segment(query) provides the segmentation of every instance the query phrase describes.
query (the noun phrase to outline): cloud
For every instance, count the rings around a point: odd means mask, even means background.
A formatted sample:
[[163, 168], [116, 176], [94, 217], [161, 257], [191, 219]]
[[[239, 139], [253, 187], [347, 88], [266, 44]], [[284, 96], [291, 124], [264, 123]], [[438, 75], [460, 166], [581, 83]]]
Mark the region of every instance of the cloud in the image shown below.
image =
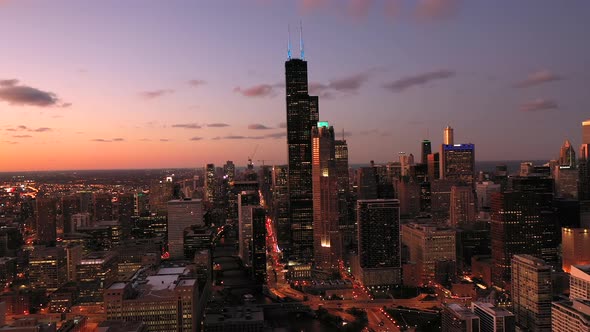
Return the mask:
[[554, 81], [562, 80], [562, 77], [547, 70], [542, 70], [531, 73], [525, 80], [518, 82], [515, 86], [521, 88], [525, 88], [542, 84]]
[[33, 136], [31, 135], [14, 135], [11, 137], [16, 138], [30, 138]]
[[233, 91], [242, 95], [246, 97], [267, 97], [272, 96], [273, 92], [273, 86], [269, 84], [261, 84], [253, 86], [247, 88], [235, 87]]
[[90, 141], [95, 142], [100, 142], [104, 143], [113, 142], [122, 142], [126, 140], [123, 138], [103, 139], [105, 138], [95, 138], [90, 140]]
[[231, 125], [224, 123], [212, 123], [205, 125], [208, 127], [213, 127], [217, 128], [224, 127], [228, 127]]
[[273, 129], [270, 127], [268, 127], [262, 124], [250, 124], [249, 126], [248, 124], [248, 129], [255, 130], [264, 130]]
[[197, 79], [192, 79], [187, 82], [190, 86], [197, 87], [206, 84], [206, 81]]
[[241, 140], [252, 139], [254, 140], [263, 139], [266, 137], [264, 136], [251, 136], [233, 135], [227, 135], [229, 136], [218, 137], [220, 136], [212, 138], [212, 140]]
[[278, 139], [283, 138], [287, 136], [287, 133], [285, 132], [276, 132], [278, 133], [274, 133], [265, 135], [265, 137], [269, 138], [273, 138]]
[[11, 141], [2, 141], [5, 143], [13, 145], [15, 144], [19, 144], [19, 142]]
[[397, 80], [384, 84], [383, 87], [394, 92], [400, 92], [407, 89], [411, 87], [417, 86], [424, 85], [432, 81], [446, 79], [450, 78], [455, 76], [455, 72], [448, 70], [437, 70], [439, 71], [434, 71], [420, 74], [412, 76], [407, 76]]
[[161, 97], [168, 94], [172, 94], [175, 90], [167, 89], [161, 89], [159, 90], [143, 91], [139, 93], [140, 96], [145, 99], [153, 99]]
[[8, 128], [4, 130], [13, 132], [18, 131], [37, 132], [49, 132], [54, 130], [52, 128], [44, 127], [40, 127], [35, 129], [27, 127], [28, 126], [22, 125], [20, 125], [14, 128]]
[[458, 10], [461, 0], [417, 0], [417, 4], [415, 10], [416, 16], [420, 19], [432, 20], [433, 19], [442, 19], [452, 17]]
[[199, 141], [203, 139], [202, 137], [193, 137], [188, 140], [192, 141]]
[[559, 106], [555, 101], [547, 99], [537, 99], [520, 105], [519, 110], [523, 112], [530, 112], [546, 110], [550, 110], [559, 109]]
[[329, 82], [328, 87], [334, 90], [341, 92], [349, 93], [358, 91], [363, 84], [368, 81], [370, 73], [367, 71], [348, 76], [333, 80]]
[[[47, 107], [64, 105], [60, 100], [55, 93], [50, 92], [24, 85], [18, 85], [19, 81], [16, 79], [9, 79], [5, 80], [0, 80], [0, 100], [6, 102], [11, 105], [24, 106], [28, 106]], [[69, 102], [64, 104], [70, 104]]]
[[59, 106], [63, 108], [68, 108], [72, 106], [72, 103], [63, 103]]
[[47, 132], [52, 131], [52, 129], [47, 127], [39, 127], [41, 128], [33, 129], [29, 129], [29, 131], [40, 132]]
[[287, 128], [287, 124], [286, 122], [282, 122], [280, 123], [279, 123], [278, 127], [281, 128]]
[[143, 139], [139, 139], [139, 141], [143, 141], [146, 142], [151, 141], [151, 139], [145, 138], [141, 138]]
[[162, 138], [158, 140], [161, 142], [168, 142], [171, 140], [166, 138]]
[[184, 124], [175, 124], [170, 127], [176, 128], [193, 129], [200, 129], [203, 127], [196, 123], [188, 123]]

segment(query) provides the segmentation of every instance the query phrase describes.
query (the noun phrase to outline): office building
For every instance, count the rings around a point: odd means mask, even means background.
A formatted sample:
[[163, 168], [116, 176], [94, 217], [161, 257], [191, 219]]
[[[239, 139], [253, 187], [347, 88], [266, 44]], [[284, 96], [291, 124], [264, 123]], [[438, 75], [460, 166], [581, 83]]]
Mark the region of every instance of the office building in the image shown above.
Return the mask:
[[418, 274], [417, 279], [424, 284], [435, 279], [437, 262], [441, 261], [452, 262], [456, 262], [456, 232], [451, 229], [438, 226], [439, 225], [424, 223], [411, 223], [402, 225], [402, 243], [408, 247], [410, 260], [416, 264]]
[[551, 310], [552, 292], [551, 267], [542, 260], [529, 255], [514, 255], [512, 259], [512, 270], [511, 281], [512, 291], [511, 295], [517, 326], [528, 329], [532, 331], [547, 332], [551, 332]]
[[480, 317], [467, 308], [455, 303], [451, 303], [443, 306], [442, 315], [442, 332], [480, 332]]
[[61, 198], [61, 211], [63, 220], [64, 228], [64, 233], [70, 233], [74, 231], [72, 224], [72, 216], [80, 212], [80, 199], [75, 195], [68, 195], [70, 196], [65, 196]]
[[181, 200], [169, 200], [167, 209], [168, 213], [168, 222], [167, 226], [168, 234], [168, 249], [171, 259], [180, 259], [184, 258], [184, 232], [191, 226], [204, 226], [202, 201], [199, 199], [185, 199]]
[[578, 168], [572, 168], [568, 166], [557, 166], [554, 170], [555, 187], [556, 191], [556, 197], [561, 198], [578, 199], [579, 189], [579, 178], [580, 174]]
[[289, 254], [293, 260], [304, 264], [312, 262], [314, 254], [313, 247], [313, 200], [312, 177], [312, 148], [311, 131], [312, 127], [319, 119], [319, 97], [309, 96], [308, 91], [308, 77], [307, 64], [302, 55], [300, 59], [290, 58], [285, 62], [286, 92], [286, 108], [288, 157], [289, 205], [291, 222], [291, 240]]
[[358, 269], [357, 274], [364, 285], [372, 289], [382, 289], [401, 284], [401, 254], [400, 231], [400, 220], [399, 201], [394, 199], [378, 199], [374, 200], [357, 200], [358, 248]]
[[67, 282], [67, 263], [65, 250], [60, 247], [50, 247], [36, 246], [30, 255], [28, 269], [29, 267], [29, 278], [30, 286], [35, 289], [43, 289], [48, 293], [56, 290]]
[[590, 229], [582, 228], [562, 228], [562, 239], [561, 243], [562, 255], [562, 270], [570, 274], [570, 269], [572, 265], [590, 265]]
[[84, 248], [81, 244], [70, 244], [65, 247], [66, 254], [67, 270], [67, 278], [68, 282], [75, 282], [77, 279], [77, 266], [80, 262], [83, 256], [83, 252]]
[[440, 178], [440, 153], [436, 152], [438, 153], [429, 154], [427, 157], [427, 168], [428, 180], [431, 182]]
[[552, 332], [590, 332], [590, 301], [588, 300], [581, 299], [579, 300], [553, 302], [551, 310]]
[[480, 211], [485, 209], [489, 209], [491, 205], [491, 194], [497, 192], [501, 192], [502, 188], [501, 189], [501, 184], [488, 181], [484, 181], [476, 184], [476, 188], [477, 206]]
[[450, 225], [453, 227], [461, 227], [475, 222], [476, 216], [475, 198], [473, 192], [473, 188], [468, 186], [454, 186], [451, 188], [450, 207]]
[[187, 260], [192, 261], [196, 253], [206, 249], [211, 250], [213, 246], [214, 236], [215, 238], [215, 233], [213, 229], [203, 226], [192, 226], [185, 230], [184, 239], [184, 258]]
[[151, 213], [156, 214], [160, 216], [167, 216], [167, 202], [173, 199], [174, 189], [174, 185], [170, 177], [164, 180], [154, 180], [151, 182], [149, 194], [149, 209]]
[[273, 168], [273, 203], [271, 209], [272, 218], [275, 226], [276, 232], [277, 243], [281, 251], [290, 248], [290, 243], [291, 231], [289, 219], [289, 210], [288, 206], [289, 202], [288, 189], [288, 171], [286, 165], [275, 165]]
[[115, 252], [107, 251], [102, 251], [98, 252], [91, 252], [82, 258], [76, 268], [77, 280], [79, 291], [79, 302], [88, 304], [99, 303], [103, 302], [103, 291], [116, 281], [117, 275], [117, 256]]
[[423, 140], [421, 144], [421, 164], [427, 164], [428, 160], [428, 154], [429, 156], [432, 152], [432, 149], [430, 140]]
[[109, 193], [94, 193], [93, 198], [93, 221], [109, 221], [113, 220], [113, 210], [112, 195]]
[[252, 208], [259, 207], [260, 205], [260, 198], [257, 191], [243, 191], [238, 196], [238, 243], [239, 249], [238, 253], [245, 266], [251, 266], [251, 249], [253, 230], [253, 221]]
[[131, 221], [133, 216], [135, 215], [135, 193], [120, 193], [117, 197], [117, 216], [116, 220], [118, 220], [123, 230], [125, 235], [129, 234], [132, 227]]
[[560, 150], [560, 154], [558, 162], [558, 165], [561, 166], [571, 168], [575, 168], [576, 166], [576, 155], [572, 145], [571, 145], [570, 141], [566, 139]]
[[557, 262], [557, 244], [556, 240], [557, 228], [554, 213], [551, 207], [552, 195], [528, 191], [510, 191], [502, 193], [493, 193], [491, 203], [491, 239], [493, 264], [493, 278], [494, 284], [500, 287], [504, 287], [506, 282], [510, 281], [510, 267], [512, 255], [526, 254], [545, 259], [549, 262]]
[[266, 254], [267, 250], [266, 212], [264, 208], [260, 207], [252, 207], [251, 216], [252, 214], [252, 236], [250, 248], [250, 254], [251, 270], [253, 278], [256, 282], [262, 285], [266, 282], [267, 266], [266, 267], [267, 258]]
[[339, 220], [338, 179], [336, 170], [335, 155], [334, 130], [327, 122], [318, 122], [318, 124], [312, 128], [312, 176], [313, 198], [313, 212], [314, 260], [315, 266], [321, 269], [338, 269], [338, 262], [342, 257], [342, 242], [339, 230]]
[[215, 164], [207, 164], [205, 168], [205, 172], [204, 193], [204, 198], [206, 202], [210, 203], [214, 203], [215, 198], [216, 194], [217, 181], [215, 169]]
[[179, 267], [177, 268], [160, 268], [155, 274], [149, 275], [139, 274], [135, 279], [128, 282], [116, 282], [104, 291], [104, 304], [107, 320], [138, 321], [144, 322], [148, 326], [148, 330], [152, 332], [190, 332], [198, 330], [197, 306], [198, 298], [197, 280], [190, 276], [189, 268]]
[[474, 187], [475, 183], [475, 148], [474, 144], [448, 144], [450, 145], [443, 144], [441, 151], [440, 169], [441, 169], [440, 175], [441, 179], [454, 180], [462, 183], [468, 186]]
[[45, 243], [46, 244], [55, 241], [57, 236], [57, 199], [50, 197], [37, 197], [35, 200], [35, 215], [36, 219], [35, 228], [37, 236], [37, 240], [41, 243]]
[[377, 184], [377, 176], [375, 172], [375, 168], [371, 166], [372, 167], [361, 167], [357, 169], [357, 174], [356, 178], [357, 182], [357, 196], [359, 200], [378, 199]]
[[570, 272], [570, 300], [579, 299], [590, 299], [590, 265], [572, 265]]
[[453, 145], [454, 143], [454, 132], [452, 127], [448, 126], [444, 129], [443, 142], [443, 144], [446, 145]]
[[243, 307], [236, 307], [212, 308], [207, 310], [203, 323], [203, 331], [206, 332], [261, 332], [265, 330], [264, 310], [255, 306], [245, 306]]
[[480, 332], [515, 332], [515, 319], [514, 314], [503, 308], [494, 307], [493, 304], [481, 302], [471, 302], [471, 311], [480, 318]]

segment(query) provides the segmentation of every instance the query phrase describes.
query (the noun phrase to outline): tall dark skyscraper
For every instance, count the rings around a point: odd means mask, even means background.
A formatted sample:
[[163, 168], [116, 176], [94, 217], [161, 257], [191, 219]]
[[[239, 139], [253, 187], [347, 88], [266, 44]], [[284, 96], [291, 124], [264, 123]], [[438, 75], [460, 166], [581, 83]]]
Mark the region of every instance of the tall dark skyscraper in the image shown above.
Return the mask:
[[432, 153], [431, 142], [430, 140], [423, 140], [421, 144], [421, 163], [423, 164], [427, 164], [428, 160], [428, 155]]
[[312, 127], [319, 120], [319, 101], [317, 96], [309, 96], [308, 89], [307, 63], [303, 58], [302, 51], [302, 59], [294, 59], [290, 58], [285, 62], [286, 85], [287, 136], [289, 172], [288, 176], [289, 204], [291, 231], [291, 245], [286, 254], [293, 260], [303, 263], [312, 263], [314, 253], [313, 248], [313, 202], [312, 179], [312, 150], [311, 131]]
[[475, 181], [475, 149], [474, 144], [442, 144], [442, 153], [440, 163], [441, 172], [440, 178], [445, 179], [463, 182], [465, 184], [474, 187]]

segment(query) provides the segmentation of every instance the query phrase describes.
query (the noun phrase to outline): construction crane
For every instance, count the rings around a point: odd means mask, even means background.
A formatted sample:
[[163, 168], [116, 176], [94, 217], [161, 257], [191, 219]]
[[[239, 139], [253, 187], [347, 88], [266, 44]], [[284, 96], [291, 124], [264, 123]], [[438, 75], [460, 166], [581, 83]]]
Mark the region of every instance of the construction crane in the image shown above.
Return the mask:
[[250, 155], [252, 156], [248, 156], [248, 166], [252, 166], [253, 167], [252, 159], [255, 157], [257, 150], [259, 145], [257, 143], [255, 147], [255, 148], [252, 154]]

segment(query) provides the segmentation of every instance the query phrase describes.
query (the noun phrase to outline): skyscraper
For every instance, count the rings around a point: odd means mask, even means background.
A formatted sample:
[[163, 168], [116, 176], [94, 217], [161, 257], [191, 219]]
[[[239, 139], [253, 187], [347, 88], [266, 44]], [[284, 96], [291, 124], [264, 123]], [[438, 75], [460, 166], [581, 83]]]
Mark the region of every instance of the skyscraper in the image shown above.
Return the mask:
[[56, 240], [57, 199], [50, 197], [37, 197], [35, 201], [36, 228], [37, 238], [41, 243], [48, 243]]
[[443, 142], [443, 144], [446, 145], [453, 145], [454, 143], [454, 132], [452, 127], [448, 126], [444, 129]]
[[473, 187], [475, 183], [475, 148], [474, 144], [443, 144], [441, 153], [442, 153], [440, 164], [441, 169], [441, 173], [440, 175], [441, 179], [445, 179], [459, 181], [465, 184]]
[[506, 309], [495, 307], [491, 303], [477, 302], [471, 302], [471, 309], [476, 315], [480, 317], [480, 332], [515, 332], [515, 319], [513, 314]]
[[472, 187], [467, 186], [454, 186], [451, 188], [450, 211], [450, 225], [454, 227], [462, 227], [475, 221], [476, 213], [475, 200]]
[[467, 308], [455, 303], [451, 303], [449, 304], [443, 305], [442, 316], [442, 332], [480, 332], [480, 317]]
[[312, 155], [311, 128], [319, 119], [319, 105], [317, 97], [309, 96], [308, 91], [308, 79], [307, 64], [302, 55], [300, 59], [289, 58], [285, 63], [286, 83], [287, 140], [288, 146], [288, 155], [289, 207], [291, 222], [291, 249], [288, 253], [292, 259], [301, 263], [311, 263], [313, 259], [313, 201], [312, 178], [312, 167], [311, 163]]
[[113, 209], [112, 198], [111, 194], [107, 193], [95, 193], [93, 197], [94, 217], [93, 221], [109, 221], [113, 220]]
[[590, 120], [587, 120], [582, 122], [582, 144], [590, 144]]
[[202, 201], [199, 199], [185, 199], [181, 200], [169, 200], [167, 209], [168, 211], [168, 244], [170, 256], [173, 259], [182, 259], [184, 256], [184, 233], [186, 229], [193, 225], [204, 226]]
[[254, 208], [260, 206], [260, 200], [258, 192], [254, 191], [242, 191], [238, 196], [238, 237], [239, 255], [245, 265], [250, 266], [252, 238], [253, 234], [253, 214]]
[[421, 144], [421, 163], [423, 164], [427, 164], [428, 160], [428, 155], [432, 153], [431, 143], [430, 140], [423, 140]]
[[266, 262], [267, 262], [266, 255], [267, 248], [266, 243], [267, 239], [266, 220], [266, 216], [265, 209], [261, 207], [252, 207], [251, 213], [252, 217], [252, 233], [250, 258], [252, 275], [255, 281], [260, 284], [264, 284], [266, 280], [266, 275], [267, 271]]
[[363, 284], [369, 288], [384, 288], [401, 283], [401, 252], [400, 229], [400, 214], [399, 201], [395, 199], [375, 199], [371, 200], [357, 200], [358, 246], [358, 264], [356, 273]]
[[428, 154], [427, 159], [428, 181], [431, 182], [440, 178], [440, 153], [435, 153], [433, 154]]
[[341, 239], [338, 224], [339, 219], [338, 198], [338, 178], [336, 170], [335, 155], [334, 129], [326, 122], [318, 122], [317, 127], [312, 127], [312, 166], [313, 200], [313, 222], [314, 244], [314, 260], [317, 267], [324, 269], [338, 268], [338, 260], [342, 258]]
[[214, 202], [216, 187], [216, 179], [215, 168], [214, 164], [207, 164], [205, 168], [205, 173], [204, 192], [205, 190], [204, 196], [205, 200], [209, 203], [213, 203]]
[[570, 141], [566, 139], [560, 150], [559, 162], [559, 166], [567, 166], [573, 169], [576, 165], [576, 155], [572, 145], [571, 145]]
[[551, 306], [552, 296], [551, 267], [542, 260], [529, 255], [515, 255], [512, 259], [512, 276], [511, 280], [512, 290], [512, 301], [517, 325], [530, 331], [551, 332]]
[[277, 243], [281, 251], [290, 247], [291, 230], [289, 220], [289, 211], [288, 206], [289, 202], [288, 197], [288, 167], [285, 165], [275, 165], [273, 168], [273, 189], [272, 212], [272, 216], [276, 231]]

